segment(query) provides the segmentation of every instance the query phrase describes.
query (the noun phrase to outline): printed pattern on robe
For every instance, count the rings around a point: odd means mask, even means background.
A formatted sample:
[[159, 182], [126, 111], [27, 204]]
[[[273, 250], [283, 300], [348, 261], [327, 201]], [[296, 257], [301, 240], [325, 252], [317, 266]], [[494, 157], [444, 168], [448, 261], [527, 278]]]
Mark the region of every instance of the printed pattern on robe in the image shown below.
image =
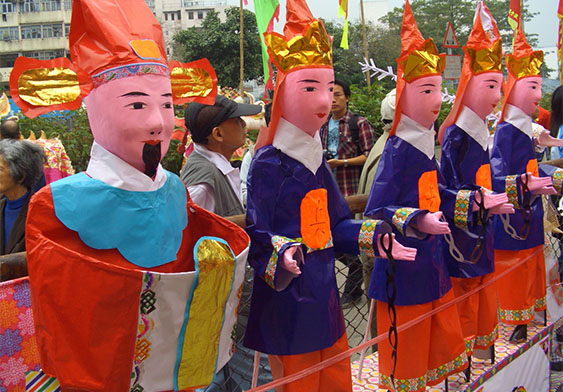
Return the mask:
[[544, 295], [544, 297], [535, 300], [534, 309], [536, 311], [541, 311], [546, 309], [546, 298]]
[[6, 392], [24, 390], [26, 372], [32, 370], [39, 370], [39, 356], [35, 334], [28, 277], [0, 283], [0, 391]]
[[533, 305], [531, 308], [522, 310], [513, 310], [499, 309], [499, 319], [505, 321], [529, 321], [533, 320], [534, 316], [535, 307]]
[[514, 207], [515, 208], [519, 208], [518, 194], [517, 189], [517, 175], [511, 175], [506, 177], [505, 184], [505, 191], [507, 195], [509, 203], [511, 203]]
[[134, 361], [133, 372], [131, 382], [131, 390], [142, 390], [142, 387], [139, 383], [142, 375], [145, 371], [143, 363], [150, 355], [152, 347], [152, 343], [150, 339], [150, 334], [154, 329], [155, 325], [150, 315], [156, 308], [157, 299], [154, 287], [157, 282], [154, 275], [150, 272], [146, 271], [143, 277], [143, 284], [140, 297], [139, 310], [139, 315], [137, 337], [135, 345]]
[[455, 203], [454, 216], [454, 221], [456, 226], [464, 230], [468, 230], [468, 226], [469, 212], [470, 214], [469, 208], [470, 200], [472, 192], [468, 190], [460, 190], [457, 195]]
[[[421, 377], [409, 379], [395, 379], [395, 392], [405, 392], [418, 391], [425, 388], [426, 384], [426, 376], [421, 376]], [[392, 382], [390, 377], [386, 375], [380, 373], [379, 376], [380, 380], [379, 382], [380, 386], [385, 387], [392, 387]]]
[[361, 256], [372, 257], [376, 257], [376, 253], [374, 249], [374, 236], [377, 226], [380, 221], [376, 220], [367, 220], [362, 223], [359, 234], [358, 241], [360, 253]]
[[474, 346], [476, 349], [480, 349], [483, 350], [488, 348], [497, 340], [498, 336], [498, 323], [490, 334], [482, 336], [476, 336]]
[[451, 374], [459, 372], [462, 367], [467, 363], [467, 356], [466, 352], [461, 352], [463, 353], [451, 361], [438, 367], [434, 369], [429, 369], [427, 373], [427, 378], [428, 382], [440, 380]]
[[274, 249], [267, 265], [265, 273], [265, 281], [270, 287], [275, 289], [275, 274], [277, 267], [279, 256], [279, 252], [285, 244], [292, 243], [298, 243], [305, 246], [307, 254], [317, 250], [322, 250], [330, 248], [334, 246], [332, 236], [328, 241], [323, 247], [317, 249], [311, 248], [304, 243], [303, 238], [299, 237], [295, 239], [291, 239], [283, 236], [274, 235], [271, 240]]
[[393, 225], [399, 230], [402, 235], [405, 235], [406, 227], [406, 223], [408, 219], [409, 215], [419, 210], [415, 208], [404, 207], [406, 208], [400, 208], [396, 210], [392, 218]]
[[57, 379], [47, 376], [43, 371], [39, 370], [40, 371], [30, 371], [26, 373], [25, 380], [25, 391], [52, 392], [60, 392], [61, 390], [60, 385]]
[[62, 143], [58, 138], [49, 139], [41, 138], [34, 140], [27, 140], [42, 147], [47, 159], [44, 165], [46, 180], [47, 184], [56, 180], [62, 178], [75, 174], [74, 169]]
[[563, 177], [563, 169], [558, 168], [553, 174], [552, 177], [552, 181], [553, 185], [560, 195], [562, 191]]

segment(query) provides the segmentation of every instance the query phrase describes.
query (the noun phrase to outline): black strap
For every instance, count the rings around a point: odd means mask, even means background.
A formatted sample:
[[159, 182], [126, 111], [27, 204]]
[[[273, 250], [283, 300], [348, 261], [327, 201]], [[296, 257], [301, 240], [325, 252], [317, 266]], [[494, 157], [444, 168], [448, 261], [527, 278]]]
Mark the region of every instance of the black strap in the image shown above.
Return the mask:
[[[388, 314], [390, 321], [390, 326], [388, 334], [388, 338], [392, 353], [393, 367], [390, 377], [393, 388], [395, 389], [395, 374], [397, 362], [398, 335], [397, 330], [397, 319], [395, 306], [395, 302], [397, 291], [395, 278], [396, 270], [396, 263], [392, 254], [393, 238], [392, 233], [387, 233], [380, 236], [380, 244], [386, 255], [389, 261], [385, 272], [386, 274], [386, 292], [388, 307]], [[387, 235], [389, 245], [387, 249], [384, 239]]]

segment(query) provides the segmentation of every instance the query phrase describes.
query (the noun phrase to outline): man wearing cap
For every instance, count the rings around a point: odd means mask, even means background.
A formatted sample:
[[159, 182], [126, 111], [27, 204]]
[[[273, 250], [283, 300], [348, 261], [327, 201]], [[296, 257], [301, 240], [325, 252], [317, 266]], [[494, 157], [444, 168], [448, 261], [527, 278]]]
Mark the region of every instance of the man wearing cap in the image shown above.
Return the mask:
[[245, 143], [245, 122], [240, 116], [255, 115], [261, 111], [261, 107], [257, 105], [243, 104], [237, 103], [222, 96], [217, 96], [213, 106], [196, 103], [189, 104], [185, 114], [185, 123], [192, 136], [194, 143], [194, 152], [190, 155], [181, 171], [180, 176], [186, 186], [193, 201], [200, 206], [221, 216], [230, 216], [244, 213], [240, 180], [239, 170], [231, 166], [230, 160], [235, 151]]

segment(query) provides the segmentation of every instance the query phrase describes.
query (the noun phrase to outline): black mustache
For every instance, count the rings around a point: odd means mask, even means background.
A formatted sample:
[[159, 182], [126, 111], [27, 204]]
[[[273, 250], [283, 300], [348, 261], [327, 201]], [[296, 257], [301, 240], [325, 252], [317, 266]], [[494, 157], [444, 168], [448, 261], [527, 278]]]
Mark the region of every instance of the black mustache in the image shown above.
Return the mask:
[[156, 175], [157, 170], [161, 157], [161, 143], [153, 145], [146, 143], [144, 145], [142, 155], [143, 161], [145, 165], [145, 169], [144, 174], [152, 178]]

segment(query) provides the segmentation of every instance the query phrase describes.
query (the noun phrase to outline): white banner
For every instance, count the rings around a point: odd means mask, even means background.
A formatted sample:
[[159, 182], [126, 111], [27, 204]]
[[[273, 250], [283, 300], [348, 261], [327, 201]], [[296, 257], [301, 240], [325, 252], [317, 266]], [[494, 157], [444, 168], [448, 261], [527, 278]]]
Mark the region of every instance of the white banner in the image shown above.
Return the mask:
[[548, 336], [536, 344], [501, 370], [489, 380], [484, 383], [482, 388], [477, 390], [477, 392], [549, 392], [549, 382], [550, 368], [547, 354], [543, 351], [541, 342], [550, 338]]

